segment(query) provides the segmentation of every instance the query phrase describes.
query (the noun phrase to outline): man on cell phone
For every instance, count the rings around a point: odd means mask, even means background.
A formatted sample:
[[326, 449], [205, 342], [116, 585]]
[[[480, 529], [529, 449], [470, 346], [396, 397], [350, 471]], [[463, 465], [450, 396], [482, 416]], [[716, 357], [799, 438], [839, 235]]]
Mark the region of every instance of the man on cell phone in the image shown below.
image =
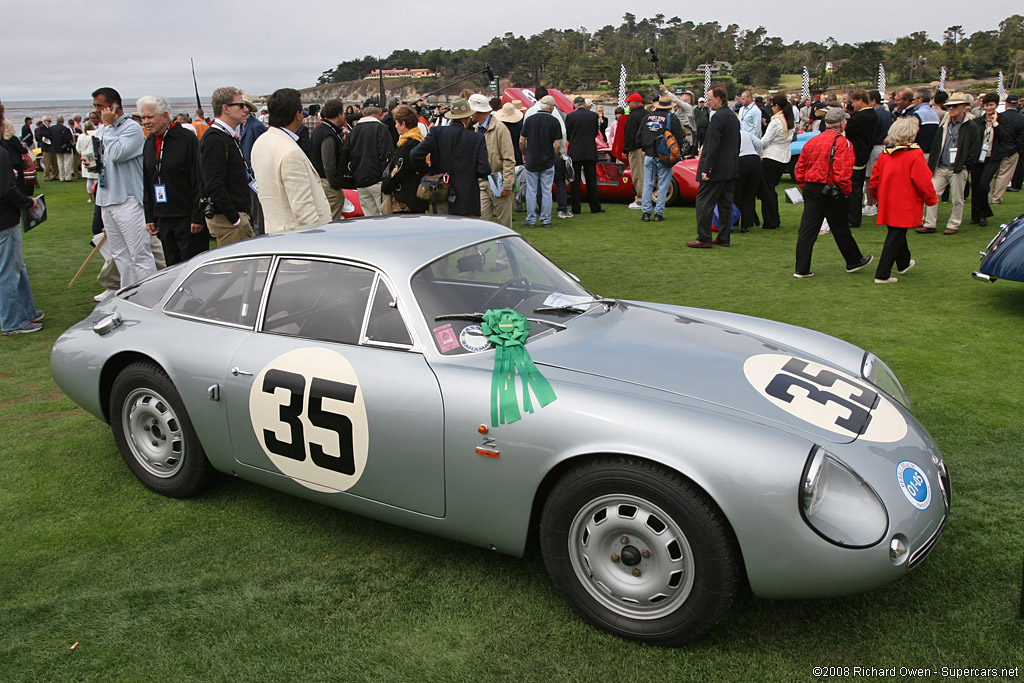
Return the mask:
[[123, 111], [121, 96], [114, 88], [102, 87], [92, 93], [95, 108], [103, 125], [96, 136], [100, 143], [100, 166], [96, 205], [101, 207], [103, 224], [112, 258], [120, 274], [120, 286], [124, 287], [156, 273], [157, 269], [145, 224], [143, 177], [143, 150], [145, 139], [141, 126]]

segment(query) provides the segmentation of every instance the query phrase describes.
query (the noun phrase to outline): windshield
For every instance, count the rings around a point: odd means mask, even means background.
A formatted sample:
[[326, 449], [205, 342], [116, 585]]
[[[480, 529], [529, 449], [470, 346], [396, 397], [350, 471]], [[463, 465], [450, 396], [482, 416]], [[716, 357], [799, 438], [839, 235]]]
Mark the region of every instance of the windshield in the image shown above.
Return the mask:
[[[568, 319], [586, 310], [586, 305], [572, 309], [573, 304], [596, 300], [593, 295], [517, 235], [493, 240], [447, 254], [418, 271], [412, 279], [412, 288], [439, 351], [447, 355], [488, 350], [490, 344], [480, 332], [480, 324], [470, 316], [492, 309], [512, 308], [527, 317], [564, 323]], [[465, 319], [437, 320], [437, 316], [469, 314]], [[533, 324], [530, 335], [536, 335], [545, 330], [545, 326]], [[549, 310], [557, 307], [569, 307], [562, 310]]]

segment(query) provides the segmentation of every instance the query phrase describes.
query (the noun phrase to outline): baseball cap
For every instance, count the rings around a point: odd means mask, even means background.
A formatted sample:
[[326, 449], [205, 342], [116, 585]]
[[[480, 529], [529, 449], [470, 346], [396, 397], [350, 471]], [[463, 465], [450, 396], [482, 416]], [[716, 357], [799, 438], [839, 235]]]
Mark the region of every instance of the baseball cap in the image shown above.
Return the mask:
[[826, 125], [834, 125], [846, 120], [847, 116], [846, 112], [842, 109], [837, 107], [832, 107], [828, 109], [824, 119]]
[[573, 100], [574, 104], [582, 104], [586, 102], [585, 98], [581, 96], [578, 96]]

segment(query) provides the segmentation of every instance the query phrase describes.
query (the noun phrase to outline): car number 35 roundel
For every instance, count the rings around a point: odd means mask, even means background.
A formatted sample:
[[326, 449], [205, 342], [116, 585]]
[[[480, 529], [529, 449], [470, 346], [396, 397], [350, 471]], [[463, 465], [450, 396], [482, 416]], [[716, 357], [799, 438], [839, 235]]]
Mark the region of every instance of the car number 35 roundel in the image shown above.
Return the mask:
[[762, 354], [749, 357], [744, 364], [744, 372], [748, 381], [763, 397], [790, 414], [804, 421], [842, 436], [883, 443], [899, 442], [907, 433], [907, 422], [892, 403], [885, 397], [849, 375], [814, 362], [786, 355]]
[[328, 349], [305, 348], [291, 351], [275, 358], [255, 377], [249, 396], [249, 413], [254, 432], [264, 451], [276, 468], [308, 489], [327, 492], [347, 490], [357, 483], [365, 467], [368, 449], [367, 415], [358, 379], [350, 363], [341, 355]]

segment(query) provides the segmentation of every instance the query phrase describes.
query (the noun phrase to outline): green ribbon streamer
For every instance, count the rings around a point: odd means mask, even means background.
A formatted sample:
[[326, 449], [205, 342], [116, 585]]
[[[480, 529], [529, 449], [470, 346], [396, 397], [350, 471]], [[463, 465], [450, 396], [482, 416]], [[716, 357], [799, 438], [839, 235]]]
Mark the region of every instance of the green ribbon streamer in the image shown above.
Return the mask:
[[530, 324], [522, 314], [510, 309], [492, 309], [483, 313], [482, 331], [495, 345], [496, 351], [491, 390], [491, 422], [493, 427], [518, 421], [521, 417], [516, 389], [515, 377], [518, 372], [523, 384], [523, 411], [534, 413], [531, 389], [541, 408], [556, 400], [555, 392], [548, 381], [536, 367], [525, 348], [525, 343], [529, 335]]

